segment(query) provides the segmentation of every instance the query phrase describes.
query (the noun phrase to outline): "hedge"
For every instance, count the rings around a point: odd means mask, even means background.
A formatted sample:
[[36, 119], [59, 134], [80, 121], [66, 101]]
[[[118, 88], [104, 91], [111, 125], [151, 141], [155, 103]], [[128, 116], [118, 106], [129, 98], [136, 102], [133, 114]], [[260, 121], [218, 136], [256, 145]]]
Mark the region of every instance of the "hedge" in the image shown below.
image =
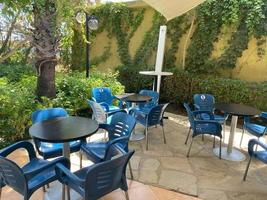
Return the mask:
[[[89, 112], [88, 106], [85, 99], [91, 99], [91, 89], [94, 87], [111, 87], [113, 94], [119, 94], [124, 92], [124, 87], [117, 80], [117, 73], [101, 73], [92, 71], [88, 80], [83, 73], [60, 73], [56, 75], [57, 94], [57, 98], [51, 100], [44, 97], [42, 103], [38, 102], [35, 95], [36, 81], [36, 76], [32, 74], [18, 76], [15, 80], [5, 76], [0, 77], [0, 148], [18, 140], [29, 138], [28, 129], [31, 124], [31, 114], [37, 109], [51, 107], [62, 107], [66, 109], [69, 115], [76, 115], [87, 114], [83, 112]], [[0, 72], [5, 70], [1, 67]], [[20, 68], [14, 68], [15, 71]], [[11, 73], [16, 73], [11, 70]]]
[[201, 93], [208, 93], [214, 95], [216, 102], [235, 103], [239, 103], [249, 105], [257, 108], [263, 111], [267, 111], [267, 82], [258, 83], [254, 82], [249, 82], [236, 79], [219, 77], [206, 75], [200, 75], [192, 74], [186, 71], [180, 70], [174, 70], [174, 75], [166, 77], [163, 80], [161, 90], [161, 101], [168, 101], [179, 105], [185, 102], [192, 103], [192, 98], [194, 94]]

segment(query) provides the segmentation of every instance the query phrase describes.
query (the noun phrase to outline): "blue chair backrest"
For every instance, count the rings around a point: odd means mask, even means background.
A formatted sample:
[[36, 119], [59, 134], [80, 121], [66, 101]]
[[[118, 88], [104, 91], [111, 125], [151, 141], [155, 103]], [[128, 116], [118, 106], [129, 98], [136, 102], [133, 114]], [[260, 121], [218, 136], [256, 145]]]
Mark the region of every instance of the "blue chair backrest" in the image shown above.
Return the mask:
[[[110, 126], [111, 124], [113, 128], [112, 131], [109, 131], [109, 140], [113, 140], [120, 137], [124, 136], [128, 136], [130, 138], [131, 133], [135, 127], [136, 121], [134, 117], [124, 112], [118, 112], [111, 116]], [[126, 151], [128, 151], [128, 142], [120, 142], [122, 148]]]
[[142, 107], [147, 108], [151, 108], [156, 105], [158, 104], [159, 97], [159, 93], [152, 90], [141, 90], [139, 93], [139, 94], [152, 97], [152, 100], [146, 103], [142, 103], [138, 104], [140, 109], [144, 108]]
[[187, 112], [189, 121], [190, 122], [190, 126], [193, 130], [194, 128], [194, 117], [190, 107], [187, 103], [183, 103], [184, 106]]
[[33, 112], [32, 116], [32, 120], [33, 124], [46, 120], [52, 119], [58, 117], [64, 117], [68, 116], [67, 111], [62, 108], [47, 108], [49, 109], [44, 109], [38, 110], [34, 112]]
[[[102, 162], [91, 167], [89, 167], [86, 177], [85, 188], [85, 200], [96, 199], [98, 199], [106, 194], [110, 193], [111, 192], [116, 189], [123, 187], [127, 187], [127, 185], [125, 176], [125, 172], [127, 164], [134, 152], [135, 151], [131, 151], [128, 153], [126, 153], [121, 156], [109, 161]], [[127, 190], [127, 188], [123, 189]]]
[[151, 126], [159, 124], [163, 113], [162, 114], [162, 110], [164, 106], [164, 104], [159, 104], [161, 105], [157, 105], [152, 108], [151, 109], [148, 114], [147, 121], [148, 119], [147, 124], [149, 126]]
[[98, 103], [104, 102], [108, 104], [108, 105], [112, 105], [113, 97], [111, 91], [111, 89], [109, 88], [93, 88], [92, 91], [92, 96], [96, 101]]
[[17, 164], [10, 160], [4, 157], [0, 156], [0, 186], [7, 185], [9, 186], [19, 193], [23, 195], [25, 195], [28, 189], [28, 187], [25, 176], [24, 175], [22, 170]]
[[88, 103], [91, 108], [92, 108], [93, 112], [93, 119], [97, 121], [97, 122], [101, 124], [102, 122], [103, 124], [107, 123], [107, 117], [106, 113], [103, 108], [99, 103], [89, 100], [87, 100]]
[[203, 110], [212, 112], [214, 111], [214, 107], [215, 99], [213, 95], [209, 94], [195, 94], [193, 98], [194, 104], [195, 105], [197, 105], [199, 110]]

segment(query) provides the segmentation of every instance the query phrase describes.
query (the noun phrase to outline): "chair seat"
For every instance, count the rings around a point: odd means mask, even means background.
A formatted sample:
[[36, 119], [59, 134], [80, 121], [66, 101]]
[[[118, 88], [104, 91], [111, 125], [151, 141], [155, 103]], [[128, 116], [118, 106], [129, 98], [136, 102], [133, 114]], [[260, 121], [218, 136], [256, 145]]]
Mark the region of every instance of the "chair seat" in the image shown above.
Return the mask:
[[195, 130], [194, 135], [202, 134], [204, 133], [208, 133], [217, 135], [218, 131], [218, 130], [217, 126], [213, 125], [209, 123], [205, 124], [197, 124]]
[[264, 135], [264, 131], [266, 127], [264, 126], [252, 123], [245, 123], [244, 125], [244, 129], [245, 129], [250, 133], [255, 136], [260, 137]]
[[[48, 183], [53, 181], [56, 180], [56, 174], [54, 170], [52, 170], [52, 167], [50, 167], [45, 170], [44, 170], [37, 175], [33, 177], [30, 178], [28, 182], [28, 188], [33, 191], [43, 185], [44, 185], [44, 181]], [[44, 160], [36, 158], [34, 159], [32, 159], [29, 163], [22, 167], [23, 172], [26, 174], [39, 169], [45, 166], [50, 162], [45, 160]]]
[[267, 164], [267, 151], [257, 151], [255, 152], [254, 153], [255, 157], [260, 160], [266, 164]]
[[89, 159], [95, 163], [101, 162], [104, 159], [107, 147], [107, 143], [103, 142], [92, 142], [88, 143], [82, 143], [81, 147], [82, 151], [84, 151]]
[[109, 105], [109, 111], [106, 111], [108, 110], [104, 107], [103, 107], [105, 111], [105, 112], [110, 113], [108, 112], [113, 112], [121, 110], [118, 106]]
[[[224, 123], [227, 117], [225, 116], [218, 115], [214, 115], [214, 120], [222, 124]], [[203, 113], [202, 115], [201, 113], [201, 118], [204, 120], [210, 120], [210, 116], [207, 114]]]
[[134, 112], [138, 113], [139, 111], [139, 113], [147, 115], [151, 109], [151, 108], [144, 107], [140, 108], [138, 107], [130, 110], [132, 110], [132, 112]]
[[136, 115], [136, 122], [143, 125], [144, 126], [146, 126], [146, 115], [140, 113]]
[[[53, 143], [41, 142], [39, 149], [40, 154], [45, 158], [50, 158], [60, 156], [62, 155], [63, 143]], [[70, 151], [71, 153], [79, 151], [81, 144], [81, 142], [79, 140], [68, 143], [70, 144]]]

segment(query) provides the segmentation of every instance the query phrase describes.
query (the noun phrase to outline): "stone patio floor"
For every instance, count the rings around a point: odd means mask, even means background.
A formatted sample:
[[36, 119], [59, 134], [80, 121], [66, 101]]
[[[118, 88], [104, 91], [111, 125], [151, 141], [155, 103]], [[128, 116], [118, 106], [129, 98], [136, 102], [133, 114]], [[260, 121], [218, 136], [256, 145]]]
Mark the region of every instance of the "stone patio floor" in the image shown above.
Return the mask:
[[[254, 160], [251, 165], [246, 182], [241, 181], [248, 161], [236, 162], [221, 160], [212, 153], [212, 138], [206, 135], [204, 141], [201, 140], [201, 136], [196, 138], [193, 144], [189, 159], [186, 155], [189, 145], [184, 144], [186, 136], [188, 132], [188, 122], [187, 117], [166, 113], [169, 119], [165, 121], [165, 129], [167, 144], [163, 143], [162, 131], [160, 127], [149, 129], [149, 150], [145, 151], [145, 140], [134, 142], [130, 142], [130, 149], [135, 149], [135, 153], [131, 160], [135, 181], [129, 183], [130, 200], [180, 200], [195, 199], [192, 197], [196, 197], [206, 200], [267, 200], [267, 166], [258, 161]], [[40, 189], [31, 199], [36, 200], [54, 200], [59, 199], [58, 195], [61, 188], [60, 184], [55, 183], [54, 189], [44, 195]], [[19, 195], [5, 186], [2, 198], [11, 200], [20, 199]], [[109, 196], [102, 199], [104, 200], [119, 200], [124, 199], [123, 193], [121, 192], [114, 192]], [[78, 154], [71, 154], [72, 171], [79, 169], [79, 159]], [[248, 158], [247, 149], [247, 144], [249, 139], [254, 138], [250, 135], [246, 134], [243, 140], [243, 145], [241, 150]], [[26, 163], [25, 154], [15, 154], [13, 158], [20, 163]], [[237, 129], [234, 146], [238, 148], [241, 135], [241, 130]], [[227, 145], [230, 127], [227, 125], [225, 143], [223, 146]], [[91, 141], [101, 138], [103, 134], [95, 134]], [[83, 166], [91, 165], [84, 155]], [[143, 131], [143, 127], [137, 126], [138, 131]], [[72, 199], [80, 199], [75, 193]], [[189, 196], [178, 194], [180, 193], [189, 194]], [[168, 189], [179, 193], [175, 193], [164, 189]], [[127, 172], [129, 178], [129, 170]], [[142, 187], [134, 187], [137, 185]], [[137, 183], [140, 182], [145, 184]]]
[[[241, 151], [246, 155], [247, 160], [240, 162], [226, 161], [215, 156], [212, 151], [212, 138], [206, 135], [203, 143], [201, 136], [196, 138], [191, 150], [190, 158], [185, 157], [191, 140], [189, 139], [188, 145], [184, 144], [188, 130], [188, 121], [187, 117], [167, 113], [169, 119], [165, 121], [165, 129], [167, 144], [163, 143], [161, 127], [149, 128], [149, 150], [145, 151], [145, 140], [137, 142], [130, 142], [130, 149], [135, 149], [135, 153], [131, 161], [135, 180], [139, 181], [143, 183], [161, 187], [198, 197], [202, 199], [213, 200], [267, 200], [267, 166], [258, 161], [253, 160], [249, 170], [246, 183], [242, 181], [243, 176], [247, 163], [248, 156], [247, 151], [248, 140], [253, 138], [251, 135], [245, 134]], [[234, 146], [238, 148], [241, 135], [241, 130], [237, 129], [234, 142]], [[226, 126], [226, 138], [223, 146], [227, 145], [229, 135], [230, 127]], [[141, 127], [137, 126], [137, 129], [144, 129]], [[215, 144], [219, 145], [219, 141]]]

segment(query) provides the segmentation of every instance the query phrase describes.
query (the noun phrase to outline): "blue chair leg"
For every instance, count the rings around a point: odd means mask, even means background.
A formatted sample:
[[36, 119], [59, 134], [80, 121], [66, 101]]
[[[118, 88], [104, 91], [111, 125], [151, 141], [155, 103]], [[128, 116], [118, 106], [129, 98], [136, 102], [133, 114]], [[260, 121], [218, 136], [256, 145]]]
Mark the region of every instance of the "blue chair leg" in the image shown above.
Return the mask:
[[191, 129], [190, 127], [186, 138], [185, 145], [187, 145], [187, 144], [191, 130]]
[[250, 157], [247, 165], [245, 173], [243, 179], [243, 181], [246, 181], [246, 179], [248, 171], [251, 161], [252, 157]]
[[222, 138], [220, 138], [220, 142], [219, 153], [219, 157], [221, 160], [221, 150], [222, 142]]
[[80, 169], [82, 169], [82, 160], [83, 154], [82, 156], [82, 151], [80, 149], [79, 153], [80, 165]]
[[146, 141], [146, 150], [148, 150], [148, 129], [147, 125], [145, 129]]
[[225, 134], [226, 124], [226, 120], [223, 124], [223, 143], [225, 140]]
[[126, 200], [130, 200], [129, 199], [128, 191], [125, 191]]
[[163, 125], [162, 127], [162, 130], [164, 142], [165, 145], [166, 143], [166, 139], [164, 129]]
[[127, 164], [129, 164], [129, 168], [132, 181], [134, 179], [131, 165], [130, 161], [129, 159], [129, 163]]
[[62, 200], [65, 200], [65, 189], [66, 187], [63, 183], [62, 185]]
[[215, 148], [215, 135], [213, 138], [213, 148]]
[[240, 143], [239, 147], [241, 147], [244, 134], [245, 131], [243, 127], [242, 135], [241, 136]]
[[191, 142], [187, 153], [187, 157], [189, 157], [191, 149], [193, 142], [193, 138], [192, 136], [192, 141]]

